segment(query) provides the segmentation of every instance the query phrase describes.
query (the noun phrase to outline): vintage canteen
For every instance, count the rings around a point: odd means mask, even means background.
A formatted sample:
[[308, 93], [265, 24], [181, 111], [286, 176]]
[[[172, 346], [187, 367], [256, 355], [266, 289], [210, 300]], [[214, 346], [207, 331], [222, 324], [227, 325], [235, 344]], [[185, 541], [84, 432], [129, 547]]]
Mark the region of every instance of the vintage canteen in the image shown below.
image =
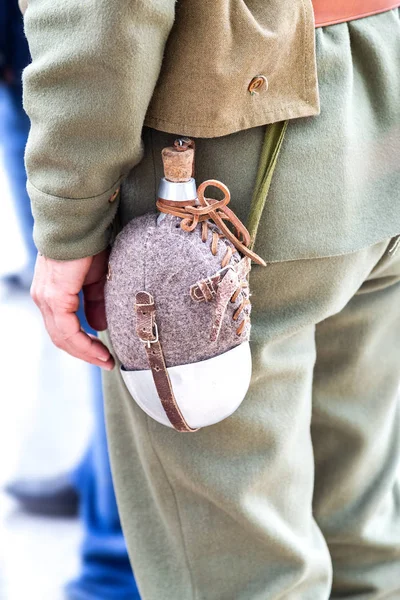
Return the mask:
[[[251, 357], [249, 345], [251, 307], [248, 278], [252, 260], [262, 265], [264, 261], [249, 249], [250, 239], [248, 231], [228, 206], [230, 195], [228, 188], [217, 180], [207, 180], [197, 188], [193, 177], [195, 148], [192, 140], [185, 138], [174, 141], [174, 146], [162, 149], [164, 175], [158, 190], [157, 211], [132, 219], [117, 236], [111, 251], [105, 293], [108, 328], [115, 353], [121, 364], [121, 375], [133, 399], [147, 414], [158, 422], [182, 432], [189, 432], [218, 422], [233, 414], [245, 397], [251, 379]], [[223, 200], [207, 198], [205, 193], [210, 186], [222, 190]]]

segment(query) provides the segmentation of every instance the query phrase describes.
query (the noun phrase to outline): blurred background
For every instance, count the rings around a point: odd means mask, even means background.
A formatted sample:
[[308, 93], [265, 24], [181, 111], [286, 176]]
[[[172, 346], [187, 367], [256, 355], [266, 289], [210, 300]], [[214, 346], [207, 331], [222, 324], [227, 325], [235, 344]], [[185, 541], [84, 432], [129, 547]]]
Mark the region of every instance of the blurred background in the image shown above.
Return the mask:
[[[44, 330], [40, 314], [30, 297], [28, 288], [12, 279], [18, 273], [26, 273], [28, 258], [17, 216], [4, 163], [4, 148], [0, 155], [0, 189], [3, 227], [0, 237], [0, 329], [1, 333], [0, 360], [1, 367], [0, 388], [0, 488], [15, 480], [47, 478], [72, 470], [83, 454], [89, 441], [92, 424], [90, 373], [86, 365], [53, 347]], [[82, 537], [82, 528], [79, 520], [61, 517], [53, 518], [32, 515], [22, 510], [20, 504], [2, 492], [0, 498], [0, 598], [7, 600], [58, 600], [64, 582], [75, 575], [78, 570], [79, 545]], [[0, 97], [0, 115], [4, 116], [4, 92]]]
[[[110, 470], [105, 431], [100, 369], [81, 362], [54, 347], [46, 334], [40, 314], [29, 295], [37, 255], [32, 236], [33, 222], [26, 187], [24, 152], [30, 126], [22, 101], [22, 71], [30, 62], [29, 47], [24, 35], [23, 20], [17, 0], [0, 0], [0, 189], [2, 209], [0, 243], [0, 594], [0, 600], [135, 600], [140, 598], [129, 562], [118, 513]], [[77, 313], [83, 327], [93, 334], [87, 323], [82, 306]]]

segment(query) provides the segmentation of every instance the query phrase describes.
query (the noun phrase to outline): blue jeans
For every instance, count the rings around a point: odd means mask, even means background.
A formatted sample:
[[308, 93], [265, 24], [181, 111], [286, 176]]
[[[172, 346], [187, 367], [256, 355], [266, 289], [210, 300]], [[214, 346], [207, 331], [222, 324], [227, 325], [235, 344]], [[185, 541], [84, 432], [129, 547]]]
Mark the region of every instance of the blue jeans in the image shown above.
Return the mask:
[[[92, 367], [94, 400], [94, 435], [90, 446], [83, 460], [73, 475], [73, 482], [81, 497], [81, 518], [85, 530], [81, 553], [82, 566], [79, 578], [67, 585], [66, 592], [69, 600], [139, 600], [140, 596], [133, 576], [121, 528], [110, 469], [104, 420], [103, 399], [100, 368]], [[81, 308], [78, 314], [85, 329], [91, 331], [84, 320]]]
[[4, 164], [8, 177], [15, 208], [24, 242], [27, 250], [28, 260], [28, 276], [33, 274], [37, 251], [32, 238], [33, 224], [33, 219], [30, 206], [30, 200], [26, 190], [26, 176], [24, 164], [24, 153], [30, 126], [29, 119], [22, 107], [22, 86], [17, 84], [10, 86], [0, 85], [0, 139], [3, 152]]
[[[67, 595], [72, 600], [135, 600], [140, 598], [132, 572], [119, 519], [109, 464], [104, 418], [100, 368], [92, 366], [91, 370], [93, 379], [93, 392], [95, 424], [91, 445], [81, 463], [72, 475], [73, 481], [81, 497], [81, 516], [84, 529], [84, 536], [81, 553], [82, 566], [79, 577], [67, 586]], [[29, 268], [32, 274], [37, 252], [32, 239], [33, 218], [31, 212], [29, 198], [26, 191], [26, 177], [24, 163], [24, 151], [30, 125], [29, 120], [22, 107], [22, 86], [5, 87], [0, 85], [0, 138], [4, 153], [5, 166], [9, 177], [16, 210], [29, 256]], [[84, 328], [92, 333], [87, 323], [81, 306], [77, 314]]]

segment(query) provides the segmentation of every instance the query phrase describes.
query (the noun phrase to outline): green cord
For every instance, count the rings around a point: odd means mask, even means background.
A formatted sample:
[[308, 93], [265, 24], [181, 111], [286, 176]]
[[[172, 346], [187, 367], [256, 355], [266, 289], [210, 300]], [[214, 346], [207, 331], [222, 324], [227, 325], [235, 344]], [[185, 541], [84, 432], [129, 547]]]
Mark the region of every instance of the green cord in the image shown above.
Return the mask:
[[251, 237], [251, 244], [250, 248], [253, 249], [259, 225], [266, 201], [277, 160], [283, 141], [287, 127], [289, 121], [283, 121], [270, 124], [267, 126], [259, 163], [257, 177], [251, 204], [247, 227]]

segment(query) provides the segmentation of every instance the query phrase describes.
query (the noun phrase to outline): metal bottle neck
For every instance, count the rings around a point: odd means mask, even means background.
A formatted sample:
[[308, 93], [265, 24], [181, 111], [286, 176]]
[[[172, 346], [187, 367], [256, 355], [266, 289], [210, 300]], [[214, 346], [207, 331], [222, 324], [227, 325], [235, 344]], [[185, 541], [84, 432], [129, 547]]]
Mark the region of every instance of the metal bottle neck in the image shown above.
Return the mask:
[[165, 178], [161, 178], [157, 196], [161, 199], [171, 201], [194, 201], [197, 197], [197, 189], [196, 182], [194, 178], [184, 182], [174, 182], [170, 181]]

